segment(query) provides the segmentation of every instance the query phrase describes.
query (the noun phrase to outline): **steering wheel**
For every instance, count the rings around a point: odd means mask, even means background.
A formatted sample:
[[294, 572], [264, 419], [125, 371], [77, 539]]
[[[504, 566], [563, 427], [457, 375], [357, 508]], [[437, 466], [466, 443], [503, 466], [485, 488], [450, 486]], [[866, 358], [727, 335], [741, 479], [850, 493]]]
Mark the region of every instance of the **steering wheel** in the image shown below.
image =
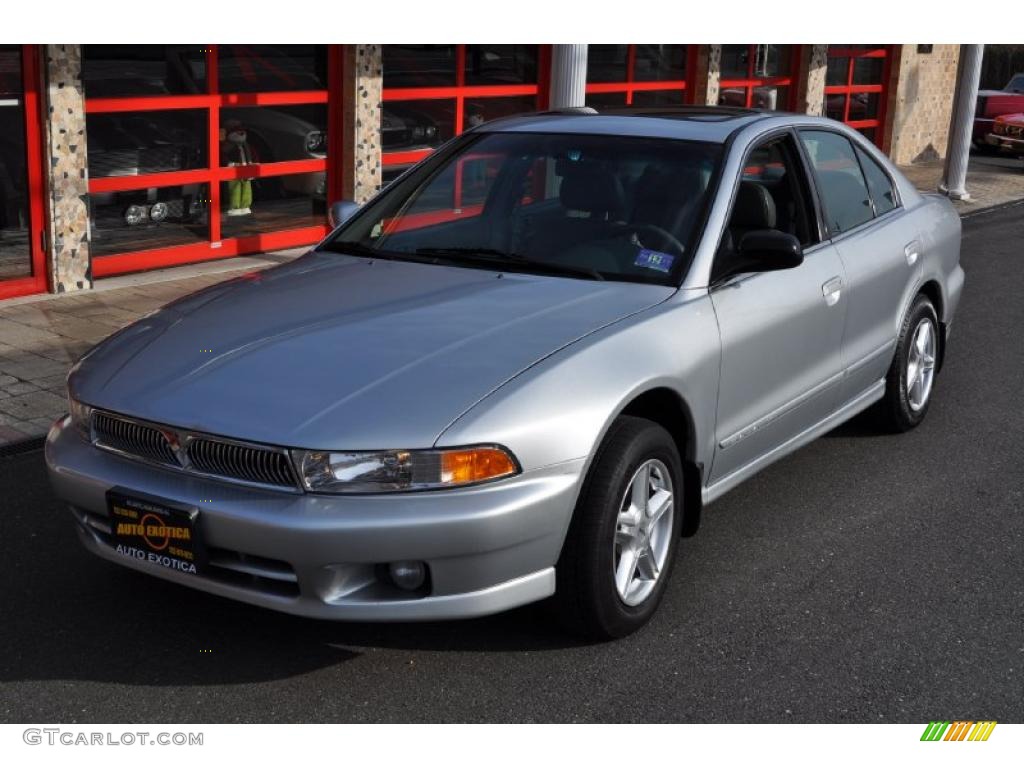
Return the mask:
[[[643, 247], [674, 253], [678, 255], [684, 255], [685, 247], [672, 233], [657, 225], [645, 223], [625, 223], [618, 226], [614, 237], [625, 232], [632, 233]], [[655, 239], [654, 245], [645, 238], [645, 235]]]

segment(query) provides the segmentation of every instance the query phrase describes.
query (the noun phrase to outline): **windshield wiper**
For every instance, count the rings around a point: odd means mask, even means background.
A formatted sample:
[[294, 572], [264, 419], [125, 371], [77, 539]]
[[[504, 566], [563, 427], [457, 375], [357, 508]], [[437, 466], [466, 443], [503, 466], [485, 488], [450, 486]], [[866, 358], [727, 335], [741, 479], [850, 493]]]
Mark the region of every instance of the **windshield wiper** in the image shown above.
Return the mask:
[[520, 254], [506, 252], [491, 248], [443, 247], [422, 247], [415, 250], [417, 255], [442, 259], [454, 262], [474, 262], [481, 265], [510, 267], [514, 271], [534, 271], [588, 278], [593, 280], [605, 281], [604, 275], [595, 269], [580, 266], [552, 263], [532, 259]]

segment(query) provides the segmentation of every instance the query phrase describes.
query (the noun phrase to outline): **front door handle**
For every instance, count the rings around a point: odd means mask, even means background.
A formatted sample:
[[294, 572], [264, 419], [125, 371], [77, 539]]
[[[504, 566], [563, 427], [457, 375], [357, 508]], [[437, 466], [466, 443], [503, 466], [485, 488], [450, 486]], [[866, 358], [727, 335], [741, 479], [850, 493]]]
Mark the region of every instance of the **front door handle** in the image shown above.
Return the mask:
[[822, 292], [827, 306], [831, 307], [838, 303], [841, 295], [842, 283], [842, 278], [838, 276], [834, 276], [825, 282], [822, 286]]
[[920, 252], [920, 245], [917, 241], [913, 241], [905, 246], [905, 256], [909, 266], [913, 266], [919, 258]]

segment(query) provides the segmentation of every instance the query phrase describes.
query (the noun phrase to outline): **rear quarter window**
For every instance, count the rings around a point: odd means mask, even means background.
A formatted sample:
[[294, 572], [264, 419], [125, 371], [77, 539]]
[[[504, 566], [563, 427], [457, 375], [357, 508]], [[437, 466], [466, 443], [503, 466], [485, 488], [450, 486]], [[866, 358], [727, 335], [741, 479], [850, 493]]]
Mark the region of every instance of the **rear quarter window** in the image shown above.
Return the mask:
[[881, 216], [897, 207], [897, 199], [893, 184], [889, 176], [881, 166], [863, 150], [858, 147], [856, 151], [866, 178], [871, 198], [874, 205], [876, 215]]

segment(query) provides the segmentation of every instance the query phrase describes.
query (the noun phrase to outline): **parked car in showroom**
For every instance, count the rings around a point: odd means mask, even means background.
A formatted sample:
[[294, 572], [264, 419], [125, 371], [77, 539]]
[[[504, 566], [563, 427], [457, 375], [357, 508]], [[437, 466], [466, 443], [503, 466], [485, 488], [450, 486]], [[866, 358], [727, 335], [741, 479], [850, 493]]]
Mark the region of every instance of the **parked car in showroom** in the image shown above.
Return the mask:
[[[132, 176], [187, 170], [205, 166], [202, 127], [197, 128], [195, 115], [171, 112], [154, 116], [150, 112], [97, 114], [90, 115], [88, 125], [88, 147], [90, 172], [93, 177]], [[207, 214], [205, 185], [187, 185], [117, 192], [92, 192], [90, 200], [93, 239], [100, 240], [110, 231], [125, 227], [141, 228], [158, 226], [165, 221], [175, 223], [204, 220]]]
[[1019, 156], [1024, 156], [1024, 112], [1016, 114], [1004, 115], [994, 119], [992, 131], [986, 138], [988, 144], [1003, 153]]
[[362, 207], [342, 202], [332, 208], [338, 228], [308, 254], [288, 264], [213, 286], [171, 304], [116, 333], [77, 361], [68, 378], [70, 413], [52, 426], [45, 445], [49, 475], [88, 550], [121, 565], [224, 597], [308, 617], [370, 621], [448, 619], [484, 615], [552, 597], [559, 618], [575, 631], [598, 639], [625, 636], [651, 619], [666, 589], [681, 537], [695, 534], [704, 507], [757, 472], [871, 406], [894, 432], [914, 429], [927, 415], [965, 278], [959, 265], [960, 219], [947, 198], [919, 193], [879, 150], [850, 128], [825, 118], [710, 107], [605, 114], [549, 113], [489, 122], [450, 141]]

